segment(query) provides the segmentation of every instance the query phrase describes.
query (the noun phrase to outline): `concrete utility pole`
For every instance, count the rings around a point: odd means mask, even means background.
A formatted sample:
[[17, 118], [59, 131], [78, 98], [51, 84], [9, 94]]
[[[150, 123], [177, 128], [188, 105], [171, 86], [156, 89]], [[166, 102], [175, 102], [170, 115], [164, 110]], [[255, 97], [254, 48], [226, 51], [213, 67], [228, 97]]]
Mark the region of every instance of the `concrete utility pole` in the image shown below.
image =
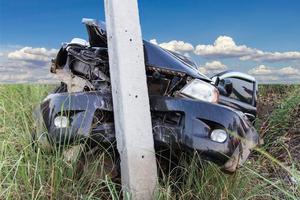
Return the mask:
[[138, 11], [137, 0], [104, 0], [105, 4], [105, 12], [107, 31], [109, 60], [110, 66], [110, 76], [111, 76], [115, 126], [118, 150], [121, 157], [121, 171], [122, 185], [124, 190], [131, 193], [134, 199], [152, 199], [157, 182], [157, 171], [154, 147], [149, 101], [146, 78], [142, 38]]

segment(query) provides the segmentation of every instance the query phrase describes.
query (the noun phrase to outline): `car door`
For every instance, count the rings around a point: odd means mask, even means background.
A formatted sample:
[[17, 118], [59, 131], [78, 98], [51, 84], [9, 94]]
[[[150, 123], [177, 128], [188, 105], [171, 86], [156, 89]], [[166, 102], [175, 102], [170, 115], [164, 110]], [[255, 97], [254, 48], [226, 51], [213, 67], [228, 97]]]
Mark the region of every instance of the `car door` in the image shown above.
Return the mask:
[[218, 80], [217, 86], [220, 92], [220, 103], [241, 111], [246, 114], [250, 121], [254, 122], [257, 114], [256, 104], [257, 100], [257, 83], [254, 77], [251, 76], [244, 73], [232, 71], [227, 71], [216, 75], [211, 79], [216, 80], [214, 81]]

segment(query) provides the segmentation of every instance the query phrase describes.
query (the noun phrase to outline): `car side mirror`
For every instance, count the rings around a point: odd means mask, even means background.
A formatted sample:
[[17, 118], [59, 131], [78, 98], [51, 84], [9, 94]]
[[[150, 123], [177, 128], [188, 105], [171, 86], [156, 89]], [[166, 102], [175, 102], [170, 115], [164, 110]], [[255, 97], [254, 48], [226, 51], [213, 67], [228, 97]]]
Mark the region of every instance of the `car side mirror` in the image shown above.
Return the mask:
[[230, 96], [230, 94], [231, 94], [233, 89], [233, 85], [231, 81], [227, 79], [223, 80], [222, 79], [223, 85], [223, 86], [228, 96]]
[[221, 78], [217, 76], [213, 76], [215, 77], [212, 77], [212, 81], [215, 86], [218, 87], [219, 91], [222, 95], [229, 96], [231, 95], [233, 89], [233, 85], [231, 81], [227, 79], [221, 79]]

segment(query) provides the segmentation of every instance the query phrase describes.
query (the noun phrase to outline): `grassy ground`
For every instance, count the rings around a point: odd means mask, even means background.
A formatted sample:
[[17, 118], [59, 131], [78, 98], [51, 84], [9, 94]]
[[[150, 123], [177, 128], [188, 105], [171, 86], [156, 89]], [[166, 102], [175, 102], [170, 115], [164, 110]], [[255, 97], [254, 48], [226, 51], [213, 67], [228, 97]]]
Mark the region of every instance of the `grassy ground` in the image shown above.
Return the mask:
[[[169, 170], [161, 170], [160, 185], [155, 194], [155, 199], [293, 199], [300, 199], [300, 104], [300, 86], [265, 85], [260, 87], [261, 94], [259, 98], [259, 118], [256, 125], [265, 139], [265, 144], [261, 147], [256, 149], [245, 165], [233, 175], [224, 174], [212, 163], [200, 159], [198, 154], [190, 155], [183, 155], [178, 166]], [[39, 148], [34, 152], [29, 138], [32, 124], [32, 110], [54, 86], [20, 85], [0, 85], [0, 199], [119, 199], [120, 195], [119, 184], [113, 182], [100, 171], [105, 168], [103, 163], [107, 156], [100, 153], [98, 159], [94, 159], [78, 171], [78, 165], [65, 161], [61, 154], [43, 154]]]

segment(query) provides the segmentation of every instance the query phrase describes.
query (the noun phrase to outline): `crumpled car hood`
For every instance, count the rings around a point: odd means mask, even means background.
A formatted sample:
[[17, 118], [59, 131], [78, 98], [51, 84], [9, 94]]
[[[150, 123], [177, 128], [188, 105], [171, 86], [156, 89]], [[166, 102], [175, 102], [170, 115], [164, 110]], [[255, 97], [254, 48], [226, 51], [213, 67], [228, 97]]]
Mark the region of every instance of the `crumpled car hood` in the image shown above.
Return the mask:
[[[173, 52], [171, 52], [160, 47], [147, 41], [143, 40], [144, 47], [145, 63], [147, 66], [160, 68], [162, 69], [174, 71], [184, 73], [194, 78], [196, 78], [211, 82], [211, 79], [205, 75], [201, 73], [196, 69], [196, 65], [192, 62], [186, 57]], [[82, 21], [86, 26], [89, 37], [89, 42], [91, 46], [98, 47], [107, 47], [106, 30], [105, 24], [106, 23], [102, 22], [98, 24], [95, 20], [89, 19], [83, 19]]]

